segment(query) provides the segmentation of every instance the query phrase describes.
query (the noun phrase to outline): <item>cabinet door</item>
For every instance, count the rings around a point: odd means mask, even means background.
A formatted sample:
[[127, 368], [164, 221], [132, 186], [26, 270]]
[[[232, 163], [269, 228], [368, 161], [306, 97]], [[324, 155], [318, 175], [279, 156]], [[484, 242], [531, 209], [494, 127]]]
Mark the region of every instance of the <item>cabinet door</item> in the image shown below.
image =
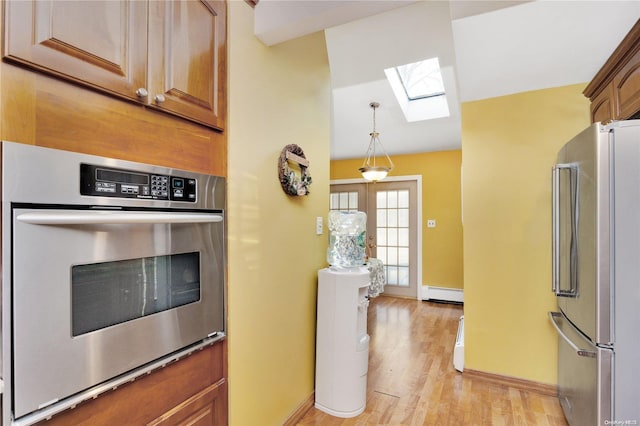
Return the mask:
[[620, 106], [620, 119], [628, 119], [640, 110], [640, 49], [634, 55], [630, 57], [627, 64], [614, 76], [613, 82], [614, 90]]
[[228, 423], [227, 413], [226, 388], [226, 380], [212, 385], [147, 424], [147, 426], [183, 425], [198, 426], [222, 426]]
[[150, 2], [149, 23], [149, 102], [154, 107], [222, 130], [224, 124], [226, 79], [226, 6], [224, 1], [178, 1], [164, 0]]
[[616, 119], [618, 115], [617, 106], [613, 91], [613, 85], [609, 84], [594, 98], [592, 100], [590, 108], [591, 120], [592, 123], [598, 122], [607, 123], [614, 119]]
[[60, 77], [107, 91], [113, 94], [132, 99], [137, 99], [136, 90], [141, 87], [146, 87], [146, 63], [147, 1], [22, 1], [5, 1], [5, 58]]

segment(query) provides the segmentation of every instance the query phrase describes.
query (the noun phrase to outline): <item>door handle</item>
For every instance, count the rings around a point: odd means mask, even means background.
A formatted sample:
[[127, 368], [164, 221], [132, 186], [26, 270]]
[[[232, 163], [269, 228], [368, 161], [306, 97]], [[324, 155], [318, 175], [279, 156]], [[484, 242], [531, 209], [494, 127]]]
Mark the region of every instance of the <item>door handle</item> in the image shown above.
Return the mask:
[[[574, 297], [578, 294], [578, 235], [579, 205], [578, 168], [576, 164], [558, 164], [553, 167], [552, 174], [552, 290], [557, 296]], [[560, 283], [560, 268], [561, 262], [560, 239], [560, 174], [562, 170], [569, 170], [570, 188], [570, 221], [571, 235], [569, 259], [569, 290], [562, 289]]]
[[558, 333], [569, 346], [575, 351], [578, 356], [592, 358], [596, 358], [597, 354], [596, 352], [583, 349], [580, 348], [564, 334], [557, 323], [556, 318], [562, 317], [562, 313], [558, 312], [548, 312], [549, 317], [552, 324]]
[[153, 224], [208, 223], [222, 222], [223, 218], [222, 214], [210, 213], [190, 213], [160, 212], [124, 212], [102, 211], [49, 211], [45, 212], [31, 212], [19, 214], [16, 219], [21, 222], [39, 225], [75, 225], [98, 224]]

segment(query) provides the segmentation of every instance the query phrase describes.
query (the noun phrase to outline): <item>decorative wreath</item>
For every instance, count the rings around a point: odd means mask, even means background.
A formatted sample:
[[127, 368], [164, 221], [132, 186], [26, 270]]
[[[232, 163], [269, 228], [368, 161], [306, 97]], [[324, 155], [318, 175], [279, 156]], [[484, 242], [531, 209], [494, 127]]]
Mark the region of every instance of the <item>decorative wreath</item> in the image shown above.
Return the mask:
[[[309, 187], [312, 181], [308, 168], [309, 163], [306, 158], [302, 149], [297, 144], [290, 144], [285, 146], [280, 155], [278, 165], [280, 182], [283, 189], [288, 195], [297, 196], [309, 195]], [[299, 164], [301, 172], [300, 176], [289, 167], [288, 161], [293, 161]]]

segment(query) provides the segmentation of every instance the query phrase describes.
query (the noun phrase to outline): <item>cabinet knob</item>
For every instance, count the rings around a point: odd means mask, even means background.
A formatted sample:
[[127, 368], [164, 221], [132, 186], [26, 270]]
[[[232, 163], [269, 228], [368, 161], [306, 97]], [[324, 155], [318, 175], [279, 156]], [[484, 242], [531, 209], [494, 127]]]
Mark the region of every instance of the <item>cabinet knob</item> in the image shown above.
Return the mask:
[[160, 94], [158, 94], [154, 97], [154, 101], [157, 103], [161, 103], [165, 102], [165, 98], [164, 95]]
[[141, 98], [144, 97], [148, 96], [148, 91], [144, 88], [138, 88], [136, 91], [136, 95]]

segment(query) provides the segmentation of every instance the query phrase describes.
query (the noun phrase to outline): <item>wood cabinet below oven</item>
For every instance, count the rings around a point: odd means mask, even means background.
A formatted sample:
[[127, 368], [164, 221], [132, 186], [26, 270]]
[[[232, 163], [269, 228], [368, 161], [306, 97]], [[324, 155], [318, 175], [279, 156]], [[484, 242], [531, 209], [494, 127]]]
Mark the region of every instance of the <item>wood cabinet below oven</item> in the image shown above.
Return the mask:
[[205, 389], [147, 424], [149, 426], [200, 425], [223, 425], [227, 423], [226, 396], [226, 382], [220, 382], [211, 385]]
[[5, 59], [105, 93], [220, 130], [224, 129], [226, 102], [226, 3], [222, 1], [203, 0], [195, 1], [117, 1], [63, 2], [50, 0], [37, 2], [12, 0], [5, 2]]
[[64, 411], [48, 420], [37, 423], [42, 426], [89, 425], [169, 425], [192, 424], [215, 426], [228, 424], [227, 403], [227, 384], [223, 360], [226, 342], [221, 341], [115, 390], [109, 391], [93, 400], [82, 403], [75, 408]]

